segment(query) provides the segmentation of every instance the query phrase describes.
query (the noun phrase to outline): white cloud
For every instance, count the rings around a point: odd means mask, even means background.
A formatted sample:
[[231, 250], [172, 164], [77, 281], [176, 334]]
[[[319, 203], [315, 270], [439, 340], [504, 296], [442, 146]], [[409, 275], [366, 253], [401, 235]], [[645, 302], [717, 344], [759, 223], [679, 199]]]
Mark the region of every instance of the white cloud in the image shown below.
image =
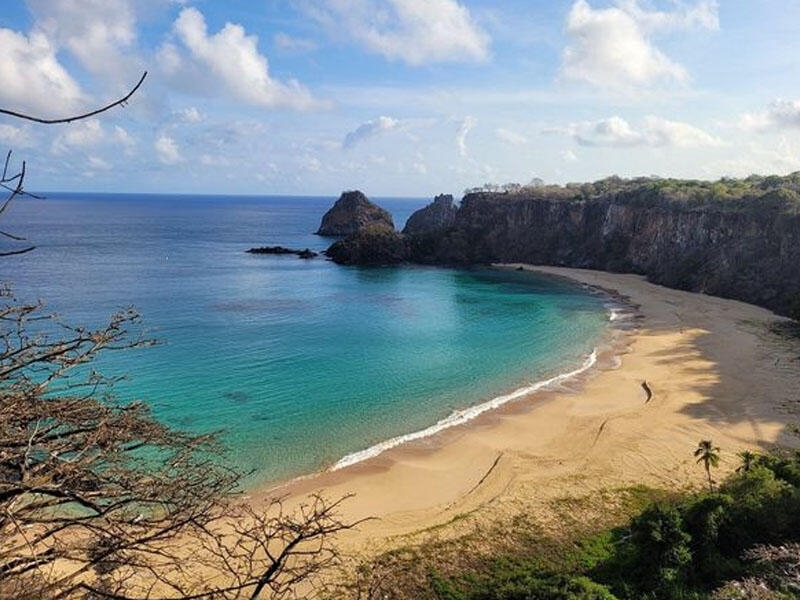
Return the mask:
[[411, 65], [446, 62], [480, 62], [489, 58], [490, 37], [478, 26], [467, 8], [455, 0], [329, 0], [324, 7], [308, 1], [304, 5], [307, 13], [332, 31], [354, 39], [364, 47], [391, 60], [401, 60]]
[[459, 151], [459, 155], [462, 157], [467, 157], [467, 151], [466, 138], [469, 133], [476, 124], [476, 120], [471, 116], [467, 116], [461, 123], [456, 135], [456, 141]]
[[59, 116], [78, 107], [82, 98], [80, 87], [56, 58], [56, 49], [42, 32], [33, 31], [29, 36], [0, 27], [0, 103], [7, 108], [19, 111], [31, 111], [47, 117], [55, 115]]
[[273, 42], [276, 48], [285, 52], [298, 53], [304, 53], [316, 51], [318, 47], [314, 41], [307, 39], [295, 37], [279, 31], [273, 38]]
[[524, 136], [516, 132], [501, 128], [497, 128], [494, 133], [498, 139], [512, 145], [524, 145], [528, 143], [528, 139]]
[[574, 151], [570, 150], [565, 150], [560, 153], [561, 158], [566, 162], [577, 162], [579, 159], [577, 155]]
[[563, 127], [545, 129], [543, 133], [557, 133], [571, 136], [580, 145], [590, 147], [632, 147], [637, 146], [666, 147], [722, 146], [722, 140], [696, 127], [684, 122], [669, 120], [653, 116], [645, 117], [641, 130], [634, 129], [624, 118], [613, 116], [606, 119], [573, 123]]
[[670, 12], [655, 10], [648, 10], [641, 7], [640, 0], [617, 0], [617, 7], [629, 14], [644, 28], [651, 31], [692, 28], [703, 28], [711, 30], [719, 30], [718, 4], [717, 0], [701, 0], [692, 5], [683, 2], [674, 4], [674, 10]]
[[772, 102], [765, 111], [753, 113], [746, 113], [742, 115], [739, 121], [739, 126], [743, 129], [753, 131], [764, 131], [781, 128], [792, 127], [800, 128], [800, 100], [785, 100], [779, 99]]
[[703, 171], [707, 177], [716, 178], [721, 176], [744, 177], [753, 174], [786, 174], [800, 170], [800, 149], [786, 137], [782, 136], [777, 143], [767, 146], [757, 143], [750, 143], [738, 148], [736, 156], [713, 161], [703, 167]]
[[653, 33], [673, 29], [700, 28], [715, 29], [719, 27], [716, 2], [702, 0], [692, 6], [680, 5], [672, 12], [655, 11], [642, 8], [638, 0], [620, 0], [615, 7], [593, 9], [586, 0], [576, 0], [567, 16], [566, 29], [570, 42], [563, 52], [561, 73], [567, 78], [584, 81], [597, 86], [611, 89], [647, 86], [655, 83], [688, 81], [688, 74], [683, 66], [672, 60], [655, 47], [650, 38]]
[[99, 157], [92, 155], [90, 155], [87, 160], [87, 166], [90, 170], [95, 171], [109, 171], [113, 169], [112, 165], [107, 161]]
[[16, 148], [25, 148], [30, 147], [34, 144], [30, 134], [30, 132], [27, 127], [18, 127], [10, 125], [4, 123], [0, 123], [0, 143], [6, 146]]
[[113, 130], [112, 139], [117, 143], [124, 147], [129, 149], [135, 145], [136, 141], [125, 129], [120, 126], [116, 125]]
[[44, 33], [53, 44], [66, 49], [89, 71], [107, 78], [128, 80], [132, 71], [139, 70], [142, 65], [131, 49], [137, 38], [135, 6], [130, 0], [26, 0], [36, 19], [35, 27]]
[[155, 141], [154, 146], [158, 160], [165, 165], [173, 165], [184, 161], [177, 144], [174, 139], [166, 135], [162, 134]]
[[66, 125], [64, 130], [55, 138], [52, 144], [52, 151], [56, 154], [63, 154], [74, 149], [84, 149], [100, 145], [106, 138], [106, 133], [98, 119], [94, 118], [92, 119], [79, 121]]
[[99, 119], [94, 118], [65, 124], [52, 141], [51, 150], [55, 155], [65, 155], [77, 150], [84, 150], [103, 148], [112, 151], [121, 147], [129, 156], [136, 144], [136, 140], [121, 126], [116, 125], [109, 130], [105, 128]]
[[174, 112], [175, 116], [181, 121], [185, 123], [197, 123], [203, 120], [203, 115], [197, 107], [192, 106], [177, 110]]
[[[247, 34], [241, 25], [228, 23], [216, 34], [209, 34], [203, 14], [195, 8], [186, 8], [181, 11], [174, 24], [174, 32], [187, 51], [189, 56], [184, 58], [176, 45], [169, 43], [162, 46], [158, 53], [158, 61], [165, 74], [180, 77], [183, 72], [206, 74], [201, 80], [206, 92], [213, 92], [222, 88], [235, 98], [248, 104], [273, 108], [289, 108], [299, 110], [311, 109], [322, 105], [307, 89], [294, 79], [282, 82], [271, 77], [267, 58], [258, 51], [258, 40], [256, 36]], [[196, 89], [199, 82], [193, 82]]]
[[689, 147], [707, 146], [711, 147], [724, 145], [723, 141], [701, 129], [684, 122], [674, 121], [652, 116], [647, 116], [644, 121], [644, 135], [648, 146], [656, 146]]
[[341, 146], [346, 149], [351, 148], [367, 139], [389, 132], [397, 130], [401, 125], [401, 121], [387, 116], [381, 116], [376, 119], [365, 122], [355, 129], [347, 134]]
[[179, 49], [174, 43], [166, 42], [159, 47], [156, 53], [156, 62], [163, 73], [168, 76], [175, 76], [179, 73], [183, 66], [183, 61]]

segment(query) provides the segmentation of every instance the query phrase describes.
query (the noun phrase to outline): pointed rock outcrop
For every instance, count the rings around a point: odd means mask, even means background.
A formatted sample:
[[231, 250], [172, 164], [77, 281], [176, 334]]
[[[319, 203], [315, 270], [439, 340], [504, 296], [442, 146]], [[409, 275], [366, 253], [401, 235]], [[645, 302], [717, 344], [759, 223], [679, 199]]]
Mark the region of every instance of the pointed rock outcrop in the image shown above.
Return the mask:
[[393, 231], [394, 225], [392, 217], [390, 213], [372, 202], [361, 192], [356, 190], [343, 192], [332, 208], [325, 213], [316, 234], [323, 236], [344, 236], [354, 234], [368, 228], [383, 227]]

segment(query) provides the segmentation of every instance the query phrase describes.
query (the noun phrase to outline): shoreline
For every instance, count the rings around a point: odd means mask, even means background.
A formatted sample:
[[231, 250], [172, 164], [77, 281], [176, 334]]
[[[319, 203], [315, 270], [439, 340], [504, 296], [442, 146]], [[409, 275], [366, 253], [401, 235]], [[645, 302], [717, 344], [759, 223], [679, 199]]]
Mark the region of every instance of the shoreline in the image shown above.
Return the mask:
[[[695, 467], [692, 452], [699, 439], [710, 438], [723, 448], [722, 473], [736, 467], [736, 452], [745, 449], [765, 450], [776, 445], [795, 446], [799, 443], [786, 426], [798, 418], [799, 400], [790, 391], [800, 387], [800, 369], [795, 368], [796, 350], [769, 337], [762, 325], [783, 319], [766, 310], [739, 302], [655, 286], [639, 276], [525, 265], [525, 269], [566, 278], [607, 292], [638, 308], [634, 328], [624, 328], [626, 352], [617, 354], [619, 365], [593, 369], [568, 389], [540, 390], [430, 436], [390, 448], [368, 460], [264, 489], [251, 490], [248, 500], [255, 505], [278, 493], [297, 505], [310, 493], [320, 492], [331, 498], [355, 494], [343, 507], [343, 518], [378, 517], [343, 537], [341, 545], [352, 550], [374, 552], [431, 527], [441, 527], [459, 515], [471, 515], [470, 522], [545, 509], [546, 500], [640, 483], [682, 489], [702, 485], [704, 473]], [[645, 379], [654, 390], [653, 402], [645, 402], [640, 383]], [[446, 528], [456, 530], [466, 523]]]
[[[571, 278], [524, 269], [547, 277], [569, 281], [573, 285], [580, 285], [588, 293], [602, 298], [607, 320], [604, 332], [590, 352], [582, 356], [582, 363], [567, 371], [560, 371], [552, 375], [518, 388], [503, 392], [479, 403], [455, 410], [445, 417], [426, 427], [380, 441], [365, 448], [353, 451], [320, 470], [295, 476], [283, 480], [258, 483], [246, 491], [262, 496], [269, 491], [291, 488], [298, 483], [314, 479], [325, 474], [339, 471], [379, 457], [384, 453], [398, 447], [440, 435], [450, 428], [468, 427], [472, 421], [484, 415], [501, 409], [516, 401], [532, 402], [549, 392], [572, 391], [581, 385], [582, 378], [590, 376], [595, 369], [605, 370], [617, 368], [627, 345], [623, 338], [638, 315], [637, 308], [626, 297], [599, 286], [586, 284]], [[491, 268], [501, 270], [520, 270], [518, 265], [492, 264]]]

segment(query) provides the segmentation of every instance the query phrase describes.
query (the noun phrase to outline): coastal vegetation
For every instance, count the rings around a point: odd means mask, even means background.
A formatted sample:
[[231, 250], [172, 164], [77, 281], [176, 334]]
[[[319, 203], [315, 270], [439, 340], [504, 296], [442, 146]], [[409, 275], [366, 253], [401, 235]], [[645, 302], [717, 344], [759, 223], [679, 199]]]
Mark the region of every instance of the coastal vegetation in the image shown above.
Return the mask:
[[719, 207], [735, 210], [757, 210], [767, 208], [781, 208], [794, 212], [800, 211], [800, 171], [783, 176], [775, 175], [751, 175], [745, 178], [724, 177], [715, 181], [653, 177], [622, 178], [618, 176], [611, 176], [592, 182], [569, 183], [562, 185], [548, 185], [538, 179], [527, 185], [511, 183], [502, 185], [486, 184], [480, 187], [465, 190], [464, 196], [484, 194], [540, 198], [557, 198], [563, 200], [591, 200], [614, 194], [621, 202], [645, 206], [654, 206], [664, 202], [672, 203], [679, 202], [693, 208], [708, 207]]
[[[773, 600], [796, 598], [800, 591], [800, 453], [757, 454], [750, 452], [741, 454], [742, 465], [714, 490], [682, 494], [643, 488], [626, 489], [592, 498], [568, 499], [548, 507], [567, 528], [559, 532], [546, 531], [535, 520], [523, 514], [506, 523], [489, 526], [456, 540], [436, 541], [420, 546], [392, 551], [362, 565], [357, 579], [350, 582], [349, 596], [367, 598], [438, 600], [726, 600], [759, 598]], [[712, 443], [702, 446], [701, 458], [717, 455]]]

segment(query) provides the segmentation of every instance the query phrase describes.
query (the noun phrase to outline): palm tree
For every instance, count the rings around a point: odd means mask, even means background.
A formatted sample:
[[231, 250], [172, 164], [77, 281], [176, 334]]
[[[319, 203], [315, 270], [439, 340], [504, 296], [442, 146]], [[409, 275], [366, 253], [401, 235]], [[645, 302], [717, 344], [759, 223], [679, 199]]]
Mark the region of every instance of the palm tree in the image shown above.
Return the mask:
[[713, 481], [711, 477], [710, 469], [712, 466], [716, 468], [719, 462], [719, 456], [720, 448], [713, 446], [712, 440], [701, 440], [699, 443], [697, 448], [694, 453], [698, 463], [703, 462], [707, 474], [710, 492], [711, 490], [713, 493]]
[[738, 454], [742, 462], [740, 466], [736, 470], [736, 472], [749, 472], [754, 465], [758, 456], [752, 452], [746, 450], [739, 453]]

